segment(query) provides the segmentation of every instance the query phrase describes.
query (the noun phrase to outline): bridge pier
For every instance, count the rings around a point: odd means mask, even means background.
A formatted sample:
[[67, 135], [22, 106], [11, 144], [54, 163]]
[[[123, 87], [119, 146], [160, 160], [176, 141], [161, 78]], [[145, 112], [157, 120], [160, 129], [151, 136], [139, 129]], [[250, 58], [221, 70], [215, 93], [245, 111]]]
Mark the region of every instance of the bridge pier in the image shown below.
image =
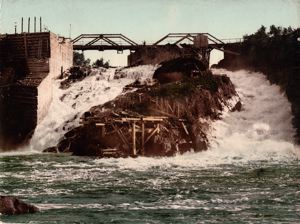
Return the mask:
[[180, 47], [176, 45], [164, 45], [160, 46], [149, 46], [137, 48], [136, 50], [128, 55], [128, 66], [133, 66], [151, 64], [160, 64], [161, 62], [170, 60], [175, 59], [181, 57], [196, 57], [200, 59], [208, 66], [209, 64], [210, 50], [207, 48], [182, 47]]

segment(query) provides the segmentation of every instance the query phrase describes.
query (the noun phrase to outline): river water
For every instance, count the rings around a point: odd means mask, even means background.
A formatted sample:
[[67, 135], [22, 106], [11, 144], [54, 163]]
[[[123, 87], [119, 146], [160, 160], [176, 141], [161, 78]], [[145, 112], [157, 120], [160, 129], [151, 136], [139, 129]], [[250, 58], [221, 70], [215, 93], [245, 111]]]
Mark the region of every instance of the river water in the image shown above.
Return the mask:
[[[55, 118], [56, 110], [52, 110], [42, 124], [49, 129], [43, 133], [44, 129], [41, 125], [30, 146], [18, 152], [0, 153], [0, 194], [17, 196], [39, 207], [42, 211], [35, 214], [12, 216], [0, 216], [2, 223], [300, 223], [300, 181], [299, 148], [292, 143], [295, 132], [291, 124], [292, 117], [289, 103], [278, 87], [270, 84], [262, 74], [244, 71], [232, 72], [218, 70], [214, 72], [228, 74], [236, 86], [243, 105], [243, 112], [224, 112], [222, 120], [212, 122], [211, 145], [208, 151], [197, 153], [190, 153], [169, 158], [94, 159], [67, 155], [59, 155], [41, 154], [39, 147], [49, 146], [51, 139], [49, 132], [53, 132], [56, 138], [63, 134], [66, 130]], [[54, 100], [54, 104], [63, 103], [71, 107], [64, 111], [66, 117], [83, 112], [84, 103], [95, 104], [89, 100], [95, 98], [89, 91], [83, 92], [81, 87], [77, 86], [78, 91], [82, 91], [82, 98], [76, 101], [79, 106], [74, 108], [72, 101], [75, 97], [71, 97], [72, 88], [59, 94], [58, 98], [65, 94], [65, 101]], [[109, 91], [119, 94], [116, 87], [129, 82], [129, 76], [116, 80], [103, 79], [98, 85], [106, 84], [100, 91], [104, 91], [112, 98]], [[72, 118], [67, 127], [77, 126], [78, 121]], [[89, 81], [95, 86], [95, 77]], [[82, 84], [87, 87], [89, 80]], [[42, 136], [49, 136], [45, 141]]]

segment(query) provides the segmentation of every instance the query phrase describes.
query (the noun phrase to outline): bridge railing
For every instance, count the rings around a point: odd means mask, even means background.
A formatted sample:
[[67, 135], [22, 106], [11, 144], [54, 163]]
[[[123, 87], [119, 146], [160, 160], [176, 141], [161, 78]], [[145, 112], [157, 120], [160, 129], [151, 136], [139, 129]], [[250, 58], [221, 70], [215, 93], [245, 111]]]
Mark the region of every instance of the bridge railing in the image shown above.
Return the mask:
[[221, 39], [225, 44], [232, 43], [239, 43], [243, 42], [243, 38], [228, 38], [226, 39]]

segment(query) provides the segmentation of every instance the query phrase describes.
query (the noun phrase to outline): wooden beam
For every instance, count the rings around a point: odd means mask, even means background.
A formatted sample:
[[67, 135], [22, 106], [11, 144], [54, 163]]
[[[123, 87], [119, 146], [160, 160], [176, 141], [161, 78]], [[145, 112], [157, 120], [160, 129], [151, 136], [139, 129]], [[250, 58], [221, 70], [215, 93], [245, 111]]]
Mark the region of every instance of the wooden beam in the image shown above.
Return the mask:
[[141, 154], [144, 155], [145, 153], [145, 147], [144, 149], [145, 141], [145, 126], [144, 121], [142, 121], [141, 128], [142, 129], [141, 132], [142, 130], [141, 135]]
[[159, 133], [159, 126], [157, 126], [147, 138], [145, 142], [145, 145], [158, 131]]
[[120, 138], [124, 144], [128, 147], [129, 147], [129, 143], [127, 141], [125, 137], [124, 139], [124, 137], [120, 132], [115, 126], [116, 125], [111, 124], [113, 128]]
[[28, 33], [30, 33], [30, 16], [28, 19]]
[[95, 123], [96, 126], [105, 126], [105, 124], [103, 123]]
[[181, 123], [183, 128], [186, 134], [189, 135], [189, 133], [184, 123], [182, 121]]
[[136, 135], [135, 124], [135, 120], [132, 124], [132, 153], [134, 157], [136, 154]]
[[105, 136], [105, 131], [106, 133], [105, 129], [105, 125], [101, 127], [101, 137], [104, 138]]

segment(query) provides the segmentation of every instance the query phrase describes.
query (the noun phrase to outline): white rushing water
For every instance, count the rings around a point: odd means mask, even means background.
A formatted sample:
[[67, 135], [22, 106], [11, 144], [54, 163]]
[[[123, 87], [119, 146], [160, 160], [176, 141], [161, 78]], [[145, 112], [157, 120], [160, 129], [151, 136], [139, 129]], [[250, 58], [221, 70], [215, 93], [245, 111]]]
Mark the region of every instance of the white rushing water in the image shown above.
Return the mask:
[[37, 127], [31, 140], [30, 145], [30, 149], [40, 151], [48, 147], [56, 145], [62, 136], [69, 130], [75, 127], [79, 126], [79, 120], [82, 114], [94, 106], [103, 104], [113, 99], [122, 93], [124, 87], [129, 84], [137, 80], [145, 81], [153, 76], [156, 66], [148, 66], [140, 66], [133, 68], [124, 69], [120, 72], [115, 69], [97, 69], [93, 70], [92, 74], [83, 80], [82, 81], [71, 84], [71, 87], [65, 90], [59, 88], [61, 80], [57, 80], [54, 85], [53, 95], [53, 99], [47, 115]]
[[277, 85], [271, 85], [263, 74], [245, 71], [230, 72], [225, 70], [215, 70], [214, 73], [226, 73], [234, 84], [243, 104], [243, 108], [241, 112], [224, 113], [222, 120], [214, 122], [214, 130], [212, 134], [214, 137], [211, 144], [211, 150], [220, 155], [231, 157], [238, 157], [245, 158], [249, 160], [282, 159], [297, 157], [298, 150], [293, 143], [295, 134], [295, 130], [292, 125], [292, 119], [291, 106], [284, 94]]
[[[243, 108], [241, 112], [225, 112], [221, 120], [214, 121], [212, 127], [209, 150], [195, 154], [191, 153], [170, 158], [105, 159], [98, 162], [117, 165], [126, 168], [130, 168], [156, 166], [187, 166], [191, 167], [238, 162], [247, 162], [253, 160], [265, 160], [272, 161], [296, 159], [299, 157], [299, 150], [293, 143], [293, 137], [295, 133], [291, 123], [292, 117], [290, 104], [278, 86], [270, 84], [263, 74], [257, 73], [251, 73], [247, 71], [230, 72], [225, 70], [214, 70], [215, 73], [227, 74], [234, 84], [242, 102]], [[120, 94], [121, 94], [124, 86], [143, 76], [145, 80], [151, 78], [156, 67], [154, 66], [141, 66], [133, 68], [129, 68], [115, 74], [115, 69], [110, 69], [100, 72], [94, 70], [94, 74], [80, 82], [73, 83], [69, 89], [65, 90], [59, 89], [59, 82], [55, 82], [53, 100], [48, 114], [45, 118], [37, 127], [28, 150], [28, 146], [26, 151], [39, 151], [47, 147], [53, 146], [58, 143], [59, 139], [70, 129], [79, 125], [79, 117], [93, 106], [101, 104], [113, 99]], [[118, 76], [118, 80], [113, 78]]]
[[298, 160], [300, 149], [293, 143], [295, 132], [291, 122], [293, 118], [290, 105], [284, 94], [277, 85], [271, 85], [263, 74], [244, 71], [230, 72], [226, 70], [214, 70], [213, 72], [217, 74], [227, 74], [235, 86], [243, 106], [242, 112], [224, 112], [221, 120], [214, 121], [212, 125], [212, 130], [210, 134], [210, 146], [208, 150], [200, 153], [189, 153], [170, 158], [144, 158], [130, 159], [108, 160], [99, 160], [98, 162], [102, 164], [114, 164], [125, 169], [147, 169], [154, 166], [167, 167], [187, 167], [191, 168], [200, 167], [212, 166], [220, 164], [247, 163], [253, 161], [265, 161], [272, 162]]

